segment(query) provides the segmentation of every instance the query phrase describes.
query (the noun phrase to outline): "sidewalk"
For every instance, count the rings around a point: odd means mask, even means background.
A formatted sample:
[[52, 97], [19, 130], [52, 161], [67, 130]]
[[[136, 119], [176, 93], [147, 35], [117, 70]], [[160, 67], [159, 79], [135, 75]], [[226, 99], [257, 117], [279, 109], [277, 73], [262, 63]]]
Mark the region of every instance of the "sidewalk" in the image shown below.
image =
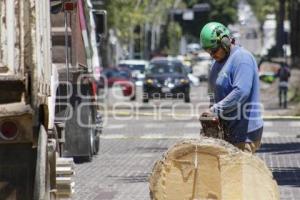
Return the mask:
[[[278, 88], [278, 80], [272, 84], [268, 84], [261, 82], [261, 102], [262, 102], [264, 106], [264, 110], [263, 115], [267, 117], [271, 116], [275, 117], [282, 116], [292, 116], [299, 115], [300, 113], [300, 106], [298, 103], [294, 102], [288, 102], [288, 107], [289, 108], [285, 109], [279, 107]], [[289, 91], [288, 98], [290, 99], [295, 87], [299, 87], [300, 83], [300, 71], [298, 70], [292, 70], [291, 73], [291, 77], [289, 82], [290, 88], [289, 86]]]

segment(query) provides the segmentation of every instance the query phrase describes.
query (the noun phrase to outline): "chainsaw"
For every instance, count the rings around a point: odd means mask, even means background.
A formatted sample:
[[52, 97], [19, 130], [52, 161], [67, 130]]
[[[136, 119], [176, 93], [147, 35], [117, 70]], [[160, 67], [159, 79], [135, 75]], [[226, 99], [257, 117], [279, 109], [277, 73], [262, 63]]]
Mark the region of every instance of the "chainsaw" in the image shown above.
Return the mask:
[[225, 135], [223, 129], [218, 117], [210, 115], [210, 114], [205, 112], [203, 113], [202, 113], [199, 119], [199, 120], [201, 124], [202, 128], [200, 131], [200, 135], [226, 140]]

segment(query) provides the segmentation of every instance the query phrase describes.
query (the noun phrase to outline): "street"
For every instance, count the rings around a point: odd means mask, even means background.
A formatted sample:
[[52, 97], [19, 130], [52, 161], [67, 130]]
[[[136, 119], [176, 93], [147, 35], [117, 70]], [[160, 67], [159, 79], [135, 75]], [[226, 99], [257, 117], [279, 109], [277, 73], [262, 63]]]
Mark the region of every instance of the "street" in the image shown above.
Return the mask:
[[[208, 109], [207, 84], [202, 82], [199, 87], [193, 87], [191, 91], [191, 103], [187, 104], [180, 100], [157, 100], [151, 101], [147, 104], [142, 103], [142, 89], [137, 87], [137, 100], [133, 102], [123, 98], [117, 99], [112, 97], [111, 90], [104, 105], [105, 109], [104, 128], [101, 138], [100, 151], [93, 161], [76, 165], [76, 180], [75, 193], [72, 199], [89, 200], [150, 200], [148, 179], [154, 164], [172, 145], [181, 140], [193, 138], [198, 139], [201, 125], [198, 120], [199, 114]], [[263, 106], [268, 109], [264, 113], [264, 129], [262, 145], [257, 154], [267, 164], [279, 186], [281, 200], [297, 200], [300, 196], [300, 135], [299, 131], [300, 121], [296, 118], [287, 118], [276, 117], [274, 110], [270, 108], [270, 96], [266, 95], [263, 99], [269, 99]], [[233, 30], [238, 30], [237, 42], [256, 55], [261, 53], [264, 36], [260, 34], [259, 24], [250, 7], [245, 1], [240, 1], [239, 6], [239, 23], [232, 26]], [[271, 103], [275, 104], [274, 98]]]
[[[202, 86], [192, 88], [192, 102], [190, 106], [182, 104], [180, 101], [163, 100], [154, 102], [157, 106], [162, 108], [162, 114], [154, 113], [154, 108], [148, 105], [143, 105], [136, 109], [122, 107], [114, 111], [110, 109], [108, 113], [105, 121], [103, 133], [101, 138], [100, 151], [98, 155], [94, 157], [92, 162], [77, 164], [75, 168], [76, 176], [75, 180], [76, 184], [75, 189], [75, 193], [72, 199], [89, 200], [149, 200], [148, 177], [156, 160], [160, 159], [163, 153], [175, 143], [180, 140], [199, 137], [200, 125], [195, 114], [196, 111], [190, 113], [188, 108], [200, 108], [196, 113], [200, 113], [207, 107], [203, 106], [197, 106], [197, 101], [201, 101], [196, 94], [206, 92], [206, 85], [202, 83]], [[257, 155], [263, 159], [272, 171], [275, 178], [279, 184], [281, 199], [288, 200], [296, 200], [300, 195], [300, 161], [300, 139], [296, 139], [300, 125], [300, 121], [282, 120], [265, 121], [265, 125], [263, 143]], [[174, 111], [171, 106], [177, 103], [181, 105]]]

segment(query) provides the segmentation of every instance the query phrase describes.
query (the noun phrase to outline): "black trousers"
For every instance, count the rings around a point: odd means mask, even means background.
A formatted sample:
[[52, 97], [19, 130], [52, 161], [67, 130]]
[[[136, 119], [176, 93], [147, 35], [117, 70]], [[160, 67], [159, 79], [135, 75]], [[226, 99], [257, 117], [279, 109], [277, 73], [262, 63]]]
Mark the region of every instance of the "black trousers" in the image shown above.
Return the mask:
[[279, 106], [285, 108], [287, 108], [287, 95], [288, 87], [284, 87], [280, 86], [279, 89]]

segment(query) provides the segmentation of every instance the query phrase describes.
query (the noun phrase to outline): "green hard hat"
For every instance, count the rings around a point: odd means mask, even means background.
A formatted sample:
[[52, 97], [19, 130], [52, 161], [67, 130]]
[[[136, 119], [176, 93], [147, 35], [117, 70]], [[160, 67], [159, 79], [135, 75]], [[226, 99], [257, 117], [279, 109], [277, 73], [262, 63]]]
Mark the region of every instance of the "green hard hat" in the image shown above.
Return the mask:
[[200, 35], [200, 40], [203, 49], [208, 49], [215, 48], [219, 47], [222, 37], [227, 36], [229, 37], [230, 36], [230, 32], [227, 27], [226, 28], [223, 24], [216, 22], [209, 22], [211, 23], [207, 23], [202, 29]]

